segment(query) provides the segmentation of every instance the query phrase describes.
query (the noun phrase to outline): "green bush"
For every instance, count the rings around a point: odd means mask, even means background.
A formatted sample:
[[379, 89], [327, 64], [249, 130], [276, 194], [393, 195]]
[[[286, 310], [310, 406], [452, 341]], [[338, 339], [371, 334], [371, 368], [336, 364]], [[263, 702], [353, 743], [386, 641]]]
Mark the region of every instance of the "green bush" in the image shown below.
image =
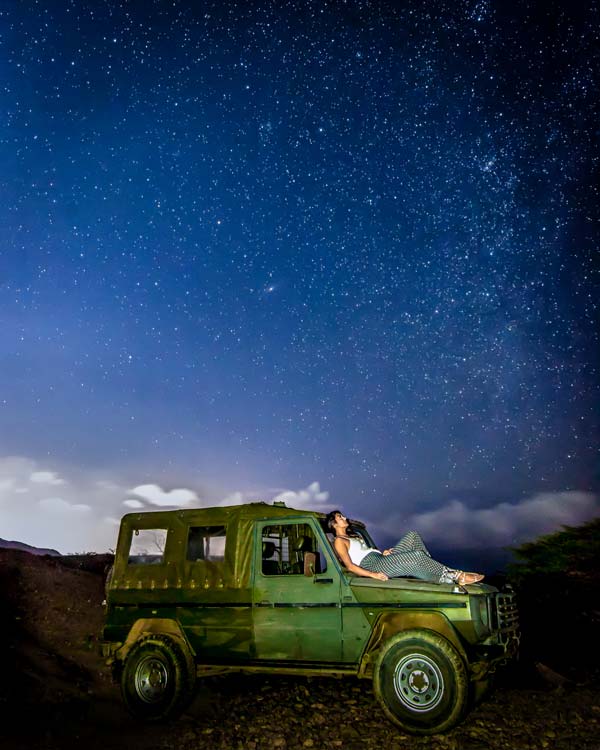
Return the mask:
[[578, 527], [565, 526], [562, 531], [543, 536], [535, 540], [510, 549], [519, 561], [508, 566], [509, 577], [518, 584], [526, 577], [533, 575], [554, 574], [558, 573], [576, 575], [597, 574], [600, 568], [600, 517]]

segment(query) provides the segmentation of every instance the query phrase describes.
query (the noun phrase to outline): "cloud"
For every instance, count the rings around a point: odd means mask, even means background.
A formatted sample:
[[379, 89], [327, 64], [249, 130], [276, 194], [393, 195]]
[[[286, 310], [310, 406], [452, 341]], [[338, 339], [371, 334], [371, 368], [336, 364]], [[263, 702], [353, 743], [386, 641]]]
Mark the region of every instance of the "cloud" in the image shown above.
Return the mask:
[[130, 508], [135, 509], [140, 509], [145, 507], [144, 503], [138, 500], [132, 499], [128, 499], [123, 502], [123, 505]]
[[[260, 499], [283, 502], [290, 507], [326, 511], [331, 509], [329, 495], [316, 480], [303, 489], [237, 490], [220, 494], [214, 491], [200, 497], [195, 490], [187, 488], [165, 489], [156, 483], [134, 484], [96, 471], [52, 466], [24, 457], [0, 457], [0, 537], [43, 547], [52, 547], [64, 553], [91, 550], [102, 552], [115, 547], [120, 518], [125, 512], [154, 510], [158, 508], [203, 507], [218, 505], [242, 504]], [[418, 530], [428, 543], [439, 547], [476, 548], [512, 546], [560, 529], [564, 525], [578, 525], [600, 514], [600, 496], [588, 492], [569, 491], [539, 493], [517, 502], [503, 502], [487, 508], [470, 508], [458, 498], [430, 512], [387, 518], [384, 527], [365, 520], [373, 533], [400, 535], [411, 527]]]
[[250, 502], [249, 498], [245, 494], [240, 491], [235, 491], [224, 498], [219, 504], [224, 506], [244, 504], [246, 502]]
[[319, 482], [313, 481], [306, 488], [298, 490], [276, 489], [231, 490], [227, 493], [204, 491], [201, 497], [194, 489], [179, 487], [170, 490], [153, 481], [137, 484], [122, 481], [117, 477], [89, 470], [52, 466], [21, 456], [0, 457], [0, 537], [46, 548], [51, 547], [65, 554], [84, 551], [102, 552], [115, 548], [120, 519], [125, 512], [143, 512], [157, 509], [218, 506], [255, 502], [261, 499], [285, 502], [289, 507], [328, 510], [329, 493], [322, 490]]
[[578, 525], [600, 515], [600, 499], [593, 493], [575, 491], [539, 493], [514, 504], [503, 502], [489, 508], [471, 509], [459, 500], [454, 500], [442, 507], [430, 512], [412, 515], [407, 522], [407, 528], [417, 529], [428, 542], [448, 547], [471, 548], [501, 547], [515, 545], [558, 530], [565, 525]]
[[[239, 505], [248, 503], [265, 501], [269, 503], [278, 502], [284, 502], [287, 506], [302, 509], [311, 509], [322, 510], [330, 508], [326, 504], [329, 499], [329, 492], [320, 490], [320, 482], [314, 481], [304, 489], [294, 490], [279, 488], [248, 491], [233, 491], [215, 504], [219, 506]], [[213, 504], [204, 502], [202, 506]]]
[[97, 472], [77, 470], [69, 467], [63, 470], [23, 456], [0, 456], [0, 538], [15, 540], [43, 548], [54, 548], [64, 553], [69, 553], [94, 550], [100, 552], [115, 548], [116, 529], [103, 521], [104, 517], [121, 515], [122, 500], [127, 494], [127, 486], [97, 476]]
[[46, 548], [51, 547], [65, 553], [88, 551], [104, 552], [115, 547], [120, 516], [132, 509], [139, 511], [194, 506], [201, 507], [207, 505], [209, 501], [201, 501], [194, 490], [182, 488], [166, 490], [155, 483], [138, 484], [122, 481], [113, 475], [95, 470], [53, 466], [22, 456], [0, 456], [0, 537]]
[[[193, 490], [181, 488], [166, 491], [156, 484], [146, 484], [135, 487], [128, 492], [150, 505], [162, 507], [178, 507], [187, 506], [193, 503], [199, 504], [199, 499], [197, 495]], [[141, 505], [130, 505], [131, 501], [127, 500], [124, 504], [134, 507], [141, 507]], [[135, 500], [132, 502], [139, 502], [139, 500]]]
[[56, 472], [48, 471], [33, 471], [29, 478], [31, 482], [42, 484], [57, 485], [64, 485], [66, 481], [59, 477]]
[[103, 519], [103, 523], [107, 524], [113, 527], [120, 527], [120, 523], [121, 523], [120, 519], [112, 517], [106, 517]]
[[77, 513], [88, 512], [92, 509], [89, 505], [77, 503], [70, 503], [59, 497], [50, 497], [39, 500], [39, 505], [42, 509], [61, 514], [76, 512]]
[[329, 497], [329, 492], [321, 490], [319, 482], [314, 481], [305, 489], [299, 491], [287, 490], [280, 491], [273, 499], [273, 502], [284, 502], [286, 505], [300, 509], [306, 508], [317, 509], [317, 506], [322, 505], [328, 501]]

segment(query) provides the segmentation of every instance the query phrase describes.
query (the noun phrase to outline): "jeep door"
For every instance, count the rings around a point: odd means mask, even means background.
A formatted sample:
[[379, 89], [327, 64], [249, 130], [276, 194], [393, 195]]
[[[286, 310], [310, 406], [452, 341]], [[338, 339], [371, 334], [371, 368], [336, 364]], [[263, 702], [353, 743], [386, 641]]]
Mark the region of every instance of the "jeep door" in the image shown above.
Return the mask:
[[342, 662], [342, 646], [340, 592], [340, 573], [310, 519], [305, 517], [300, 520], [280, 519], [256, 523], [255, 532], [254, 583], [253, 592], [253, 630], [256, 658], [262, 660], [280, 660], [292, 663], [319, 662], [338, 663]]

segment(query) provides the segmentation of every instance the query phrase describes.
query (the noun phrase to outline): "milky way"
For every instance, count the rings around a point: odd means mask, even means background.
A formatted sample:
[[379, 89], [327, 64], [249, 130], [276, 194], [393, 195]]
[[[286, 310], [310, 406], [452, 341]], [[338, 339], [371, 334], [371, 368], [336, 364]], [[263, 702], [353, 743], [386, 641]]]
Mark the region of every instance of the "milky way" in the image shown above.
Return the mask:
[[598, 60], [600, 19], [597, 2], [239, 2], [72, 2], [4, 2], [0, 15], [2, 61], [0, 320], [0, 452], [54, 462], [233, 491], [306, 486], [316, 478], [338, 504], [382, 516], [392, 507], [430, 508], [454, 498], [479, 507], [544, 491], [595, 490], [598, 486], [598, 298]]

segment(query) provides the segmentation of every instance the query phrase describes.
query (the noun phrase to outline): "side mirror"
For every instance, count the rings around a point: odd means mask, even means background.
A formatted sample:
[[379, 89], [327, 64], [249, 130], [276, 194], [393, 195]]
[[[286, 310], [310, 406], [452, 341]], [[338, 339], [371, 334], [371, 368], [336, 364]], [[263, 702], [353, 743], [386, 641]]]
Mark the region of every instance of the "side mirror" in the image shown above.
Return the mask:
[[303, 572], [305, 577], [313, 577], [315, 573], [316, 567], [316, 555], [313, 551], [304, 553], [304, 558], [303, 562], [304, 566]]

